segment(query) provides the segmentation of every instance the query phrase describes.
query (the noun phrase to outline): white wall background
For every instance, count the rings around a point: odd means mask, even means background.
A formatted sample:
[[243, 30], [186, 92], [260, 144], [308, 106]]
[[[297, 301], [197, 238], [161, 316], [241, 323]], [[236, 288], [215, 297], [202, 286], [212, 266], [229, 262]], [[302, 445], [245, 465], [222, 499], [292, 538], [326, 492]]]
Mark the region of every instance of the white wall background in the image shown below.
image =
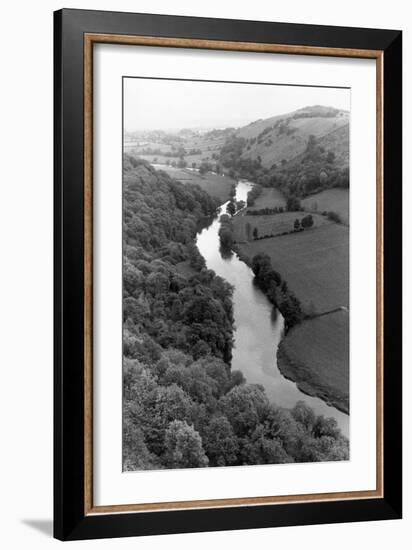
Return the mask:
[[[9, 2], [2, 7], [0, 113], [0, 180], [1, 184], [0, 217], [1, 252], [0, 289], [0, 416], [1, 420], [0, 483], [0, 546], [6, 549], [29, 548], [33, 550], [57, 547], [60, 543], [51, 538], [52, 496], [52, 147], [52, 11], [64, 7], [262, 20], [400, 29], [404, 29], [404, 98], [410, 93], [412, 73], [409, 34], [412, 24], [407, 1], [393, 0], [389, 3], [363, 3], [353, 0], [338, 3], [319, 0], [282, 2], [219, 0], [196, 2], [192, 0], [120, 0], [116, 2], [108, 0], [71, 1], [66, 5], [54, 0], [44, 0], [40, 3], [23, 0], [15, 3]], [[292, 549], [302, 546], [305, 550], [346, 549], [351, 546], [367, 545], [377, 550], [389, 548], [409, 548], [412, 535], [412, 478], [407, 467], [412, 455], [411, 403], [405, 402], [405, 519], [401, 521], [197, 534], [71, 543], [70, 548], [89, 548], [196, 549], [235, 547], [283, 548]], [[412, 222], [406, 215], [412, 205], [411, 188], [404, 185], [405, 281], [412, 276], [411, 240]], [[412, 328], [411, 316], [405, 316], [405, 391], [412, 380], [407, 368], [412, 362], [411, 338], [407, 336]], [[405, 183], [411, 175], [407, 140], [412, 124], [410, 111], [405, 104], [404, 116], [405, 128]], [[405, 288], [405, 311], [412, 309], [412, 293]]]

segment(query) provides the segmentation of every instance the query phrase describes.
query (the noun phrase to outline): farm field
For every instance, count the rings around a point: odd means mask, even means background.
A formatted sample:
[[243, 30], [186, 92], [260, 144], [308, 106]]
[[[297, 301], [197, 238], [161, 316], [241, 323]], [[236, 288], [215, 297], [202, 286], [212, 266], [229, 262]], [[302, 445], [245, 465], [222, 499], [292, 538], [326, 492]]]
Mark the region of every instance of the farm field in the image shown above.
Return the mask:
[[340, 216], [345, 224], [349, 224], [349, 189], [341, 189], [335, 188], [333, 189], [329, 189], [310, 196], [301, 201], [302, 206], [308, 211], [316, 211], [320, 212], [325, 211], [334, 211]]
[[278, 271], [287, 283], [289, 288], [298, 297], [305, 311], [317, 314], [323, 313], [344, 306], [349, 307], [349, 227], [332, 223], [302, 232], [243, 243], [237, 245], [239, 256], [245, 261], [250, 262], [257, 253], [265, 253], [270, 256], [273, 269]]
[[[164, 137], [164, 141], [156, 141], [155, 139], [139, 138], [130, 139], [126, 142], [129, 153], [136, 155], [152, 163], [166, 164], [166, 162], [177, 162], [182, 155], [189, 168], [194, 162], [198, 166], [203, 161], [215, 163], [220, 151], [226, 140], [227, 136], [226, 132], [218, 132], [216, 135], [212, 133], [203, 133], [182, 132], [178, 134], [170, 134]], [[179, 148], [183, 148], [185, 152], [181, 155], [178, 151]], [[173, 157], [167, 154], [167, 153], [174, 153]], [[148, 154], [150, 148], [152, 152]]]
[[268, 208], [281, 207], [285, 206], [286, 202], [284, 197], [280, 191], [275, 188], [262, 188], [261, 194], [256, 198], [254, 206], [247, 209], [252, 210], [257, 210], [263, 208]]
[[[264, 215], [258, 215], [251, 216], [239, 214], [234, 217], [232, 223], [233, 223], [234, 237], [235, 242], [244, 242], [252, 239], [253, 231], [257, 228], [257, 232], [259, 238], [270, 236], [279, 236], [286, 232], [294, 231], [294, 223], [296, 219], [300, 220], [308, 214], [304, 212], [283, 212], [283, 213]], [[314, 223], [313, 228], [332, 223], [326, 217], [312, 213]]]
[[158, 155], [159, 154], [153, 155], [151, 155], [136, 153], [137, 156], [142, 159], [154, 164], [165, 165], [169, 161], [169, 165], [173, 160], [176, 163], [179, 159], [178, 157], [174, 157]]
[[[172, 149], [170, 145], [166, 143], [160, 141], [150, 140], [135, 140], [134, 152], [140, 154], [142, 150], [148, 149], [152, 149], [159, 150], [163, 152], [170, 152]], [[132, 139], [130, 143], [134, 143]]]
[[342, 411], [349, 413], [349, 313], [343, 310], [303, 322], [290, 330], [281, 342], [278, 352], [278, 365], [280, 370], [285, 376], [298, 381], [298, 385], [301, 390], [311, 395], [315, 395], [329, 402]]
[[232, 187], [236, 182], [232, 179], [228, 177], [215, 174], [209, 172], [202, 175], [195, 171], [185, 168], [176, 168], [169, 166], [154, 165], [155, 169], [165, 171], [168, 175], [184, 184], [188, 183], [197, 185], [200, 187], [211, 196], [218, 198], [221, 203], [225, 202], [230, 199]]
[[[151, 163], [158, 164], [166, 165], [167, 163], [171, 164], [172, 162], [176, 163], [179, 161], [179, 157], [175, 156], [169, 156], [158, 154], [144, 154], [136, 153], [139, 157]], [[203, 161], [214, 163], [217, 161], [212, 159], [211, 154], [206, 151], [199, 154], [188, 154], [183, 157], [187, 164], [187, 166], [191, 168], [193, 163], [195, 163], [197, 168]]]

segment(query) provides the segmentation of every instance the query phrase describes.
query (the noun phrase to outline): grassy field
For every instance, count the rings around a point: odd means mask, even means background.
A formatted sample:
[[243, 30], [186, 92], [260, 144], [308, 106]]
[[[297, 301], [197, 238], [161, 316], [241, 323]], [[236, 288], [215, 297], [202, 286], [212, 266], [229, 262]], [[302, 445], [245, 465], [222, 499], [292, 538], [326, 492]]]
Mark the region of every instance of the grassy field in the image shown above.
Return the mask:
[[[346, 134], [349, 134], [349, 113], [345, 111], [332, 112], [328, 107], [320, 107], [316, 106], [304, 108], [294, 112], [258, 120], [237, 130], [236, 135], [249, 139], [257, 138], [251, 145], [250, 149], [246, 149], [243, 155], [252, 158], [261, 157], [262, 166], [269, 168], [274, 163], [280, 164], [284, 160], [288, 161], [304, 152], [310, 135], [314, 136], [319, 141], [341, 128], [346, 128]], [[334, 144], [333, 151], [340, 157], [339, 145], [345, 141], [341, 139]]]
[[[242, 215], [236, 215], [233, 219], [234, 238], [235, 242], [245, 242], [252, 239], [253, 232], [256, 227], [258, 233], [258, 237], [276, 236], [281, 235], [286, 232], [293, 231], [294, 227], [294, 223], [296, 219], [300, 220], [308, 214], [304, 212], [285, 212], [280, 214], [254, 216]], [[312, 214], [314, 222], [313, 228], [332, 223], [326, 217], [316, 214]], [[249, 239], [246, 225], [249, 224], [250, 228]]]
[[273, 268], [278, 271], [301, 302], [304, 309], [313, 313], [323, 313], [342, 306], [349, 307], [349, 227], [332, 223], [298, 233], [238, 244], [239, 255], [247, 261], [251, 260], [256, 253], [263, 252], [270, 256]]
[[168, 166], [161, 166], [155, 165], [156, 170], [163, 170], [173, 178], [174, 178], [185, 184], [186, 183], [196, 184], [211, 196], [218, 198], [223, 203], [229, 200], [232, 186], [236, 182], [232, 179], [228, 177], [215, 174], [209, 172], [202, 175], [195, 171], [185, 168], [181, 169]]
[[[216, 163], [216, 159], [219, 155], [220, 151], [226, 140], [227, 136], [223, 134], [216, 135], [206, 134], [197, 134], [184, 137], [180, 136], [180, 142], [174, 141], [172, 134], [170, 137], [170, 143], [164, 143], [151, 140], [144, 140], [140, 144], [130, 148], [129, 152], [138, 156], [152, 163], [166, 164], [166, 162], [178, 162], [180, 156], [167, 156], [161, 153], [173, 152], [172, 144], [183, 146], [186, 152], [183, 157], [186, 162], [188, 167], [192, 167], [192, 163], [196, 163], [196, 167], [200, 165], [202, 161], [207, 161], [212, 163]], [[144, 154], [149, 148], [155, 150], [159, 150], [159, 154]], [[197, 152], [192, 154], [193, 150]]]
[[262, 188], [261, 194], [256, 198], [255, 203], [253, 207], [249, 207], [250, 210], [255, 210], [263, 208], [268, 208], [281, 207], [285, 206], [286, 202], [284, 197], [281, 192], [274, 188]]
[[[332, 404], [343, 412], [349, 412], [349, 311], [349, 230], [348, 226], [332, 223], [326, 223], [302, 232], [243, 243], [236, 245], [241, 259], [249, 261], [259, 252], [267, 253], [270, 257], [273, 268], [279, 272], [291, 291], [296, 295], [306, 313], [319, 316], [306, 320], [292, 328], [282, 340], [278, 350], [278, 365], [283, 375], [295, 381], [301, 390], [311, 395], [315, 395]], [[314, 214], [317, 223], [322, 217]], [[254, 216], [244, 216], [244, 220]]]
[[345, 311], [339, 311], [313, 319], [305, 321], [291, 329], [281, 343], [278, 352], [278, 366], [282, 373], [287, 377], [297, 381], [300, 389], [308, 394], [318, 396], [329, 402], [343, 412], [349, 413], [349, 313]]
[[[216, 163], [216, 160], [213, 160], [210, 155], [206, 151], [200, 154], [186, 155], [183, 157], [186, 162], [188, 167], [191, 168], [193, 162], [197, 165], [194, 167], [199, 167], [203, 160], [208, 162]], [[179, 157], [174, 156], [174, 157], [163, 155], [155, 155], [139, 154], [138, 156], [143, 159], [151, 163], [166, 164], [168, 161], [170, 165], [172, 162], [176, 163], [179, 161]]]
[[308, 197], [302, 200], [302, 206], [308, 211], [316, 211], [320, 212], [325, 211], [334, 211], [341, 217], [344, 223], [349, 224], [349, 189], [341, 189], [335, 188], [333, 189], [329, 189]]

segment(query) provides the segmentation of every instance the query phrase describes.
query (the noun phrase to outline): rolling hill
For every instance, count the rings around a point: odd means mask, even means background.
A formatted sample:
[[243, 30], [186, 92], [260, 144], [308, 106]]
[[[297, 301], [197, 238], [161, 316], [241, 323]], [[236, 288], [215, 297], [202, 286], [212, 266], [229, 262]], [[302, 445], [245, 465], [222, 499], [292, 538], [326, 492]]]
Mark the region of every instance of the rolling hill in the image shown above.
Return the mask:
[[246, 158], [254, 159], [261, 158], [262, 166], [269, 168], [276, 164], [291, 160], [304, 152], [311, 134], [317, 139], [319, 144], [334, 152], [335, 156], [347, 161], [347, 156], [349, 137], [349, 112], [325, 106], [309, 106], [287, 114], [258, 120], [236, 131], [235, 136], [247, 140], [242, 156]]

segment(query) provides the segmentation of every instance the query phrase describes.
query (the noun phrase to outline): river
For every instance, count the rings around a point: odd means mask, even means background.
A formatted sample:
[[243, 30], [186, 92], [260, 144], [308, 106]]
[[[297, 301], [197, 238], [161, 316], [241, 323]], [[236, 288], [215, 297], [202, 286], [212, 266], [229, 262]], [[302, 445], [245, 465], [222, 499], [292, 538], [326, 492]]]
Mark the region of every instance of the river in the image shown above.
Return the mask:
[[[270, 400], [282, 407], [291, 408], [300, 400], [306, 402], [317, 414], [335, 418], [344, 435], [349, 436], [349, 416], [328, 405], [319, 398], [309, 396], [301, 392], [295, 383], [285, 378], [280, 372], [277, 366], [277, 349], [284, 331], [284, 320], [279, 311], [275, 310], [266, 297], [253, 282], [254, 276], [251, 269], [233, 253], [230, 257], [223, 257], [220, 252], [220, 246], [218, 234], [220, 224], [218, 216], [210, 225], [199, 232], [197, 239], [198, 249], [205, 259], [207, 267], [226, 280], [234, 287], [233, 299], [235, 328], [232, 369], [241, 371], [249, 383], [262, 384]], [[246, 201], [247, 195], [252, 186], [251, 182], [241, 181], [236, 186], [236, 200]], [[226, 202], [221, 208], [221, 213], [225, 212]]]

